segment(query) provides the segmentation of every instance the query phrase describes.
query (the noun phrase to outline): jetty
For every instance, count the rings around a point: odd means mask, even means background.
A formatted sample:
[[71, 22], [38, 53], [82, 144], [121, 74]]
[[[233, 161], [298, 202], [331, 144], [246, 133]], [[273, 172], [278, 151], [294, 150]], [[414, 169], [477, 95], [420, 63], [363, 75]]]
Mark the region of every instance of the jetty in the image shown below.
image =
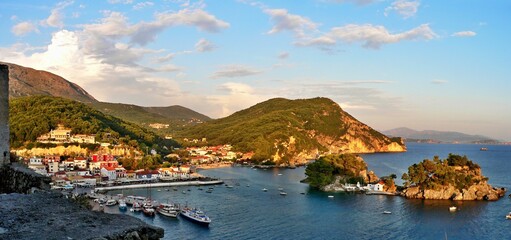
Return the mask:
[[209, 185], [213, 185], [222, 184], [225, 182], [222, 180], [212, 180], [210, 181], [191, 181], [169, 182], [165, 182], [151, 183], [141, 184], [119, 185], [115, 186], [97, 187], [95, 189], [96, 192], [103, 192], [113, 190], [131, 189], [144, 188], [168, 187], [183, 186], [192, 186]]

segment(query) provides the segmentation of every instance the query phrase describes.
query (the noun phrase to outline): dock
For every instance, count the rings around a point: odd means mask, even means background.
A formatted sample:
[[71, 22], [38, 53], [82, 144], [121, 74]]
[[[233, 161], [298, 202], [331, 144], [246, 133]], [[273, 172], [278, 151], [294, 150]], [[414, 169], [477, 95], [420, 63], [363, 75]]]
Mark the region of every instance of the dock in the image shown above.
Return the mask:
[[114, 186], [100, 187], [96, 187], [95, 190], [97, 192], [103, 192], [113, 190], [131, 189], [144, 188], [170, 187], [181, 186], [192, 186], [209, 185], [213, 185], [222, 184], [225, 182], [222, 180], [214, 180], [210, 181], [193, 181], [171, 182], [162, 182], [156, 183], [140, 184], [122, 185]]

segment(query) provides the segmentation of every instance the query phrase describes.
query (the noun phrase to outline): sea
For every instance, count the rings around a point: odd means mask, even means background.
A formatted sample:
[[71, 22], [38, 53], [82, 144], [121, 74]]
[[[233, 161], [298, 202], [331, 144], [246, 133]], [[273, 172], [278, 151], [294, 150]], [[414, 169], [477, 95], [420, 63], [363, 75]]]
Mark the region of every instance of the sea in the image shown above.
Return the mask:
[[[507, 195], [497, 201], [412, 200], [397, 196], [370, 195], [350, 193], [325, 193], [312, 189], [306, 184], [299, 182], [305, 178], [305, 168], [288, 169], [278, 168], [264, 170], [247, 167], [230, 167], [199, 171], [203, 175], [220, 178], [233, 188], [227, 188], [224, 184], [215, 186], [211, 193], [206, 193], [207, 187], [178, 187], [177, 191], [165, 188], [140, 189], [121, 192], [125, 195], [146, 195], [161, 202], [175, 202], [200, 208], [213, 220], [209, 227], [200, 226], [183, 218], [170, 218], [159, 215], [147, 217], [141, 213], [125, 212], [119, 213], [117, 207], [105, 207], [106, 212], [131, 215], [147, 223], [163, 228], [165, 232], [165, 239], [357, 239], [511, 239], [511, 220], [506, 220], [505, 216], [511, 211], [511, 199]], [[483, 175], [487, 176], [491, 185], [511, 189], [511, 146], [499, 145], [489, 145], [487, 151], [480, 151], [481, 145], [443, 144], [429, 144], [409, 143], [407, 153], [379, 153], [362, 155], [369, 168], [380, 177], [394, 173], [400, 178], [410, 165], [435, 156], [446, 158], [449, 153], [464, 155], [481, 166]], [[449, 206], [456, 206], [459, 211], [449, 212]], [[286, 192], [286, 196], [279, 195], [279, 188]], [[389, 210], [392, 214], [382, 214]], [[119, 190], [109, 194], [121, 193]], [[263, 188], [269, 189], [264, 193]]]

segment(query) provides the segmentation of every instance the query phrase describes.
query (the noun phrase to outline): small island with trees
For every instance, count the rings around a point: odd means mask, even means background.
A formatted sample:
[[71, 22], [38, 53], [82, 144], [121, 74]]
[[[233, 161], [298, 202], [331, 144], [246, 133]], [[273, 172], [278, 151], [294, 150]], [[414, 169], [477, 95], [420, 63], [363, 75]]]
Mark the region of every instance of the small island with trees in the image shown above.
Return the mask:
[[446, 159], [442, 160], [436, 155], [433, 160], [426, 159], [409, 167], [408, 172], [403, 174], [404, 187], [396, 186], [394, 182], [395, 174], [386, 177], [378, 178], [372, 171], [368, 172], [367, 165], [360, 156], [352, 154], [342, 154], [338, 155], [328, 155], [320, 158], [307, 166], [305, 173], [307, 177], [304, 181], [312, 187], [328, 192], [355, 191], [393, 195], [399, 188], [401, 196], [414, 199], [475, 200], [497, 200], [505, 194], [505, 188], [495, 188], [488, 184], [488, 178], [482, 175], [480, 166], [464, 156], [450, 154]]

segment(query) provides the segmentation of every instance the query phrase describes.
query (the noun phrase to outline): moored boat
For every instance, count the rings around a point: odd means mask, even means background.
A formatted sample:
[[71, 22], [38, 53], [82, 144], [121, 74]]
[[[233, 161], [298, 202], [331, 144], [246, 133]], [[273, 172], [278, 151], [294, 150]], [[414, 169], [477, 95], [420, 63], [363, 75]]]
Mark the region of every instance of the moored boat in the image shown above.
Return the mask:
[[193, 209], [186, 206], [186, 207], [181, 210], [181, 214], [180, 215], [193, 222], [203, 225], [207, 226], [211, 223], [211, 219], [207, 216], [205, 214], [203, 211], [193, 208]]
[[119, 210], [123, 211], [127, 210], [127, 205], [125, 201], [125, 200], [122, 199], [118, 201], [119, 205]]
[[117, 204], [117, 201], [114, 199], [110, 199], [104, 204], [107, 206], [113, 206]]
[[133, 204], [133, 208], [132, 206], [131, 211], [136, 212], [138, 212], [142, 210], [142, 205], [138, 202], [134, 202]]
[[179, 206], [175, 204], [167, 204], [161, 203], [156, 210], [159, 214], [170, 217], [176, 217], [179, 215], [180, 211]]

